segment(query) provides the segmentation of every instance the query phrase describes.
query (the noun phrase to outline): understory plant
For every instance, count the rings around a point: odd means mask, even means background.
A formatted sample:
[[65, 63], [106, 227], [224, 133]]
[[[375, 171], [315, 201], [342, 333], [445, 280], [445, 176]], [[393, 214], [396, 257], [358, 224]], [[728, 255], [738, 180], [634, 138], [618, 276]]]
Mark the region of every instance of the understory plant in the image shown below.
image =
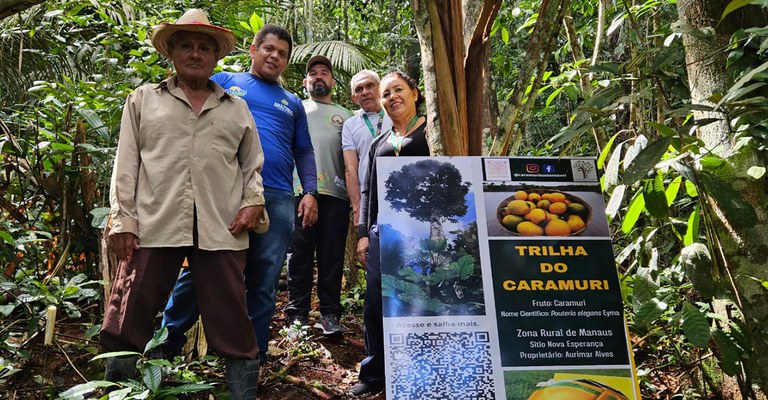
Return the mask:
[[[759, 200], [744, 196], [750, 187], [761, 188], [765, 179], [766, 111], [766, 28], [743, 29], [732, 36], [728, 67], [734, 83], [703, 102], [692, 100], [687, 85], [681, 34], [712, 35], [712, 31], [696, 31], [679, 23], [664, 25], [658, 21], [670, 4], [650, 2], [616, 11], [613, 22], [629, 40], [616, 61], [580, 68], [578, 76], [592, 76], [588, 90], [577, 86], [584, 99], [569, 116], [569, 124], [548, 143], [568, 153], [577, 153], [585, 138], [607, 138], [598, 142], [598, 166], [602, 171], [601, 184], [608, 201], [607, 208], [633, 344], [644, 396], [661, 396], [676, 393], [658, 385], [660, 374], [675, 371], [696, 396], [723, 398], [722, 379], [734, 377], [744, 397], [752, 398], [755, 378], [748, 364], [757, 357], [752, 348], [762, 340], [745, 306], [744, 281], [754, 280], [765, 289], [766, 281], [738, 272], [738, 262], [725, 256], [728, 246], [744, 246], [737, 232], [751, 229], [763, 221], [754, 207], [764, 208], [763, 192], [752, 192]], [[724, 141], [713, 146], [700, 137], [701, 133], [724, 121], [727, 128]], [[656, 14], [654, 26], [642, 26], [632, 23], [651, 12]], [[552, 80], [552, 94], [558, 96], [556, 80]], [[562, 71], [563, 80], [576, 75]], [[743, 248], [744, 254], [758, 249]]]
[[213, 385], [204, 382], [193, 372], [189, 369], [190, 365], [185, 364], [180, 357], [173, 361], [153, 357], [155, 350], [165, 342], [168, 334], [167, 329], [163, 328], [155, 333], [153, 337], [147, 344], [143, 353], [126, 351], [104, 353], [94, 357], [91, 361], [103, 360], [113, 357], [137, 357], [137, 378], [118, 382], [113, 382], [101, 380], [92, 380], [86, 383], [75, 386], [59, 394], [57, 399], [66, 400], [79, 400], [100, 390], [108, 389], [109, 394], [98, 398], [113, 400], [144, 399], [161, 399], [174, 398], [178, 395], [200, 392], [214, 389]]

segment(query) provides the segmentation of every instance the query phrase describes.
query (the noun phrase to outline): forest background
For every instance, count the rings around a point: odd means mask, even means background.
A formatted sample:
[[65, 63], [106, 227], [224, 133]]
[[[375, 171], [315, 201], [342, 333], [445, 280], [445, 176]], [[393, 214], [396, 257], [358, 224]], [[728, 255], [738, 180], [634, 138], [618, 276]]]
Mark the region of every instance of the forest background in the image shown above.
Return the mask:
[[[233, 29], [239, 40], [236, 49], [216, 70], [244, 71], [251, 65], [246, 51], [254, 33], [265, 21], [288, 27], [297, 43], [283, 85], [300, 96], [304, 62], [313, 54], [325, 54], [333, 61], [338, 80], [333, 99], [351, 109], [348, 78], [363, 67], [383, 72], [398, 68], [418, 79], [427, 99], [431, 147], [438, 155], [597, 156], [643, 398], [763, 398], [768, 382], [768, 225], [766, 182], [768, 29], [767, 0], [494, 0], [474, 1], [442, 0], [166, 1], [0, 0], [0, 330], [0, 392], [7, 398], [77, 397], [99, 392], [98, 363], [87, 362], [99, 352], [93, 340], [101, 320], [104, 290], [108, 290], [110, 259], [101, 239], [107, 213], [107, 190], [124, 98], [143, 82], [157, 82], [169, 74], [169, 63], [152, 48], [148, 33], [161, 20], [175, 20], [186, 8], [205, 8], [214, 23]], [[218, 371], [214, 358], [199, 362], [142, 360], [142, 381], [125, 387], [124, 398], [162, 398], [180, 393], [211, 392], [211, 370]], [[293, 362], [280, 365], [269, 384], [292, 383], [316, 398], [339, 396], [331, 387], [339, 382], [309, 382], [288, 380], [290, 369], [322, 355], [310, 339], [288, 345]], [[54, 339], [55, 349], [69, 361], [52, 374], [39, 362], [46, 308], [58, 305], [60, 329]], [[351, 260], [347, 272], [347, 321], [359, 320], [362, 282]], [[51, 375], [75, 377], [53, 383]]]

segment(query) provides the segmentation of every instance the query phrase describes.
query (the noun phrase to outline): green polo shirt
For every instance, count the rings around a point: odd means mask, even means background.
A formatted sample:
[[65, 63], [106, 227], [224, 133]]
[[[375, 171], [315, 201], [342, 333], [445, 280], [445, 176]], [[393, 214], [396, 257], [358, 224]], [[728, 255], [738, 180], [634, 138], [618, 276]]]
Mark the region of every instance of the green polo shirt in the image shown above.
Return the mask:
[[[346, 188], [344, 163], [341, 140], [343, 122], [354, 114], [349, 110], [336, 104], [319, 102], [312, 100], [304, 100], [303, 103], [307, 116], [309, 131], [314, 151], [317, 170], [317, 189], [320, 194], [333, 196], [345, 200], [349, 200]], [[294, 173], [294, 190], [296, 195], [302, 194], [302, 189], [300, 183]]]

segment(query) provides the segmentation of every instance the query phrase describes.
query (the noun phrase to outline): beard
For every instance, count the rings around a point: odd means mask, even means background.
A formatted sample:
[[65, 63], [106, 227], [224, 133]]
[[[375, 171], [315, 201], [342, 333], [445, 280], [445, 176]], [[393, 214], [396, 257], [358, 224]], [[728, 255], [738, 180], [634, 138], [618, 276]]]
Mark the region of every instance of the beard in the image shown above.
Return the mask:
[[323, 83], [317, 83], [311, 88], [310, 93], [312, 96], [317, 97], [324, 97], [331, 93], [331, 88], [327, 86]]

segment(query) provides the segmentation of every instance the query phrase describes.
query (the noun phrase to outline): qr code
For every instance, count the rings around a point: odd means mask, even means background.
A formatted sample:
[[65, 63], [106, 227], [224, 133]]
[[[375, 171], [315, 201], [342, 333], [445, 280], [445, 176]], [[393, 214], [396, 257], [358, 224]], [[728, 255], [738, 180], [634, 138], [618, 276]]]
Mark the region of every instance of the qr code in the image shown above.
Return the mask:
[[391, 363], [390, 387], [395, 399], [434, 400], [490, 400], [495, 398], [489, 332], [441, 332], [439, 333], [420, 333], [390, 334], [389, 354]]

